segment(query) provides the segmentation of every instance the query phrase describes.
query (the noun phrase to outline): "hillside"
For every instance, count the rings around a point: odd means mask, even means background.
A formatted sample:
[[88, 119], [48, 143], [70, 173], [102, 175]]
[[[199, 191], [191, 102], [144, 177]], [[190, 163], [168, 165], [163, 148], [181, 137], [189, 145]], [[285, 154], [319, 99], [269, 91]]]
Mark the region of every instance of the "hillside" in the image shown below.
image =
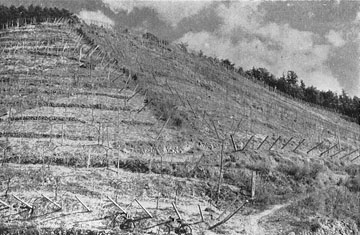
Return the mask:
[[[31, 24], [20, 27], [10, 27], [0, 31], [0, 131], [1, 162], [0, 230], [12, 232], [26, 228], [30, 231], [71, 230], [117, 232], [130, 231], [137, 234], [156, 234], [160, 229], [165, 235], [166, 225], [154, 226], [177, 215], [172, 205], [174, 201], [185, 221], [195, 223], [191, 227], [194, 234], [287, 234], [292, 232], [314, 234], [322, 229], [326, 233], [329, 221], [333, 221], [348, 234], [354, 234], [359, 223], [358, 210], [359, 172], [358, 159], [359, 126], [341, 119], [339, 115], [283, 96], [264, 86], [223, 67], [219, 62], [187, 50], [183, 45], [170, 44], [149, 33], [141, 34], [124, 29], [120, 31], [83, 23], [73, 24], [63, 19], [35, 25]], [[134, 222], [135, 228], [115, 219], [122, 210], [126, 210], [131, 218], [144, 218]], [[240, 206], [240, 211], [229, 222], [214, 229], [208, 229]], [[254, 172], [256, 185], [254, 200], [250, 200]], [[202, 223], [198, 204], [206, 221]], [[147, 209], [154, 218], [148, 219]]]

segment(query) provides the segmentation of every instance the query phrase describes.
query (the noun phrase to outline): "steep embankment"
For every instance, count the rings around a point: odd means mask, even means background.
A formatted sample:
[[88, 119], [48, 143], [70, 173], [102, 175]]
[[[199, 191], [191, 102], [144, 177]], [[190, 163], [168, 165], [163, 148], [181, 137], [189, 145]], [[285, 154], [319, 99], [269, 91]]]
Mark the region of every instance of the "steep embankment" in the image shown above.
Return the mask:
[[[1, 222], [8, 227], [19, 226], [105, 230], [118, 230], [120, 222], [111, 223], [120, 207], [136, 218], [146, 216], [145, 211], [131, 200], [137, 198], [155, 217], [135, 222], [138, 233], [145, 233], [160, 228], [165, 231], [167, 227], [154, 225], [166, 220], [169, 215], [176, 216], [171, 204], [175, 200], [186, 221], [199, 222], [200, 214], [196, 206], [201, 204], [206, 222], [191, 226], [196, 233], [206, 230], [209, 224], [215, 224], [222, 211], [229, 205], [228, 211], [232, 211], [250, 197], [253, 178], [256, 198], [228, 223], [215, 229], [217, 233], [251, 234], [271, 231], [275, 235], [279, 227], [266, 220], [265, 226], [261, 221], [292, 205], [297, 208], [302, 206], [287, 200], [312, 192], [322, 193], [330, 186], [337, 184], [350, 195], [357, 190], [357, 168], [350, 165], [356, 162], [359, 127], [340, 119], [337, 115], [284, 97], [225, 68], [216, 60], [188, 52], [183, 46], [170, 44], [150, 34], [139, 35], [127, 31], [119, 32], [100, 27], [59, 21], [8, 29], [0, 32], [0, 111], [0, 140], [2, 156], [2, 166], [0, 174], [3, 195], [0, 210]], [[299, 213], [290, 210], [287, 225], [298, 221], [308, 223]], [[343, 217], [331, 215], [339, 220], [348, 217], [356, 221], [356, 216], [340, 213]], [[52, 198], [59, 206], [44, 198], [41, 194]], [[319, 217], [330, 211], [318, 209]], [[32, 215], [24, 203], [33, 206]], [[348, 202], [358, 205], [353, 196]], [[117, 201], [116, 207], [107, 196]], [[334, 201], [325, 205], [334, 208]], [[280, 205], [269, 209], [268, 205]], [[89, 212], [82, 204], [89, 206]], [[144, 231], [149, 226], [154, 228]]]

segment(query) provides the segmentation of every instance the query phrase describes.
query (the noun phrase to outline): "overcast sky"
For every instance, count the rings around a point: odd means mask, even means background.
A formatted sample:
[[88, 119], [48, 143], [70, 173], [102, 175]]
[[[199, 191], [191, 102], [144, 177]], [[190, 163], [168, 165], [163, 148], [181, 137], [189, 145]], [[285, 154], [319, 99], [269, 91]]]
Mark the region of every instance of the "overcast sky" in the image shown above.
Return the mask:
[[[42, 2], [47, 5], [51, 4], [66, 7], [78, 14], [83, 18], [97, 19], [111, 24], [115, 27], [119, 25], [139, 30], [152, 32], [160, 37], [171, 41], [188, 43], [190, 48], [203, 51], [205, 54], [229, 59], [237, 65], [247, 69], [254, 67], [263, 67], [278, 76], [289, 70], [294, 70], [307, 85], [313, 85], [322, 90], [330, 89], [338, 93], [343, 89], [350, 95], [360, 96], [360, 80], [359, 57], [360, 35], [360, 2], [354, 1], [243, 1], [153, 1], [93, 0], [28, 0], [25, 2]], [[9, 0], [0, 0], [2, 2]], [[17, 2], [22, 0], [13, 0]]]

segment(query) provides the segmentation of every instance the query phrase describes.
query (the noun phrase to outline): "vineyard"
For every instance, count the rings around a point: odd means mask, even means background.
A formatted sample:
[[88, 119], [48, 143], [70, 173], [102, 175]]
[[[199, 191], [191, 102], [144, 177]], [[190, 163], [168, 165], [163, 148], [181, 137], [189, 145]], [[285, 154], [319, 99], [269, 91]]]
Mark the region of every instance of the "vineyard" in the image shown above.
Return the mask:
[[[360, 161], [359, 154], [360, 129], [358, 125], [345, 121], [337, 114], [285, 97], [263, 85], [243, 77], [209, 58], [205, 58], [181, 45], [171, 44], [149, 33], [143, 35], [130, 32], [126, 29], [119, 31], [81, 22], [75, 24], [65, 19], [58, 19], [36, 24], [30, 23], [19, 26], [9, 26], [0, 31], [0, 183], [0, 232], [11, 234], [24, 228], [28, 231], [60, 234], [65, 231], [81, 234], [114, 234], [131, 231], [137, 234], [165, 234], [172, 222], [176, 224], [175, 234], [199, 234], [207, 230], [228, 234], [233, 230], [224, 223], [233, 217], [239, 219], [275, 204], [294, 199], [298, 194], [313, 193], [325, 187], [345, 182], [357, 168], [355, 164]], [[234, 234], [250, 234], [245, 225], [239, 224]], [[169, 222], [169, 216], [179, 218]], [[287, 228], [290, 233], [294, 225]]]

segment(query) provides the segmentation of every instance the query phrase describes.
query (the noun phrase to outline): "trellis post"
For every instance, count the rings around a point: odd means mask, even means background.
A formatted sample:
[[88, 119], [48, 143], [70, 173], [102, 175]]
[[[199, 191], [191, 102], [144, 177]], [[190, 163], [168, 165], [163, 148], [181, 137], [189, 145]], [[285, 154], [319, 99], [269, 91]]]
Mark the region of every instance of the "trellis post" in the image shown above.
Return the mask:
[[91, 212], [91, 208], [90, 210], [89, 207], [88, 207], [83, 203], [85, 202], [81, 202], [83, 201], [75, 195], [75, 197], [80, 203], [87, 211], [87, 212]]
[[339, 159], [340, 160], [341, 160], [349, 156], [359, 150], [360, 149], [356, 149], [352, 151], [351, 152], [346, 154]]
[[307, 154], [309, 154], [309, 153], [317, 148], [323, 144], [323, 141], [321, 142], [312, 148], [307, 151]]
[[237, 151], [237, 147], [234, 141], [233, 136], [234, 135], [230, 134], [231, 142], [233, 146], [234, 150], [235, 153]]
[[279, 136], [270, 147], [269, 150], [271, 150], [281, 138], [281, 136]]
[[319, 156], [320, 157], [331, 150], [331, 149], [335, 148], [338, 144], [336, 144], [332, 146], [326, 150], [322, 152]]
[[248, 140], [244, 146], [240, 151], [244, 151], [248, 145], [254, 137], [254, 136], [255, 135], [251, 136], [249, 140]]
[[282, 147], [281, 149], [283, 149], [292, 141], [294, 137], [291, 137]]
[[295, 152], [305, 141], [305, 139], [304, 139], [300, 141], [298, 145], [294, 148], [293, 152]]

